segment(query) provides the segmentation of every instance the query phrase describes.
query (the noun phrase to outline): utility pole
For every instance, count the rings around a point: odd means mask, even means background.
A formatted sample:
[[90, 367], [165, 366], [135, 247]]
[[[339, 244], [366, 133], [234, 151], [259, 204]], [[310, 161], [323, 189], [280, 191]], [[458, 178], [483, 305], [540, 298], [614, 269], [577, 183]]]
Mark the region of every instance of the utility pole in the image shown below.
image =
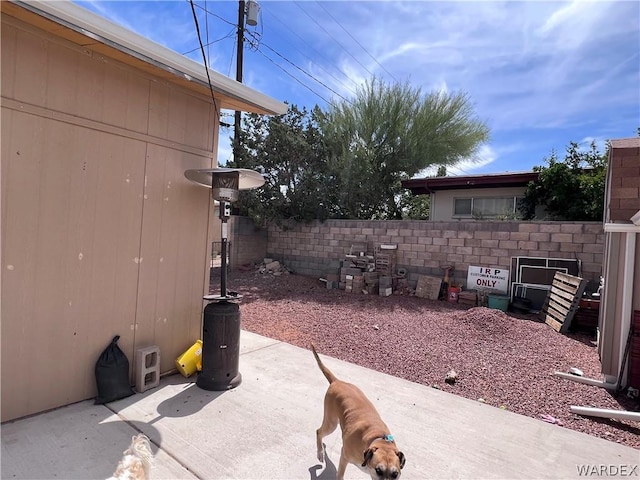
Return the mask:
[[[236, 74], [236, 81], [242, 83], [243, 79], [243, 57], [244, 35], [245, 7], [245, 0], [239, 0], [237, 38], [237, 51]], [[235, 111], [234, 132], [234, 139], [233, 148], [234, 162], [237, 162], [239, 155], [239, 150], [241, 119], [241, 111]]]
[[[259, 9], [259, 5], [256, 0], [239, 0], [237, 34], [237, 51], [236, 74], [236, 81], [242, 83], [243, 79], [243, 52], [244, 42], [245, 20], [247, 25], [252, 26], [256, 26], [258, 22]], [[237, 161], [239, 154], [240, 133], [241, 123], [241, 111], [235, 111], [234, 139], [233, 146], [234, 161]]]

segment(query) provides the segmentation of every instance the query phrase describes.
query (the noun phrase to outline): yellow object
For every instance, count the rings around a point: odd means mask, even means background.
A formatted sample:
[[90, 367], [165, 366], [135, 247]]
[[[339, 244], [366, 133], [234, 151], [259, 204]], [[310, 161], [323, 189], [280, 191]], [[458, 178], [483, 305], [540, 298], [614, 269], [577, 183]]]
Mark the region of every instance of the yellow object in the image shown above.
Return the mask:
[[197, 371], [202, 371], [202, 340], [197, 340], [189, 349], [176, 359], [175, 363], [176, 367], [181, 374], [187, 378]]

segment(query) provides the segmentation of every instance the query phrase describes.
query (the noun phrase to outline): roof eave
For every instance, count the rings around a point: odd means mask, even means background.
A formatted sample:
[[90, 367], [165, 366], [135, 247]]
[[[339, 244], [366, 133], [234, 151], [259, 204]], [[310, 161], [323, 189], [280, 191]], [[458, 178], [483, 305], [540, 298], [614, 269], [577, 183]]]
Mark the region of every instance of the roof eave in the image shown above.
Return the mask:
[[410, 190], [413, 195], [428, 194], [443, 190], [461, 189], [484, 188], [516, 187], [525, 186], [531, 181], [535, 180], [538, 176], [538, 172], [524, 172], [522, 173], [461, 176], [439, 177], [430, 177], [419, 179], [402, 180], [402, 186]]
[[[11, 0], [15, 4], [74, 30], [89, 38], [107, 45], [123, 53], [137, 58], [173, 74], [181, 80], [186, 80], [199, 86], [209, 88], [206, 70], [204, 66], [150, 40], [109, 21], [67, 0], [54, 2], [39, 0], [29, 0], [25, 1]], [[209, 69], [209, 75], [214, 92], [221, 95], [219, 107], [240, 110], [255, 113], [277, 115], [287, 113], [288, 105], [261, 93], [213, 70]]]

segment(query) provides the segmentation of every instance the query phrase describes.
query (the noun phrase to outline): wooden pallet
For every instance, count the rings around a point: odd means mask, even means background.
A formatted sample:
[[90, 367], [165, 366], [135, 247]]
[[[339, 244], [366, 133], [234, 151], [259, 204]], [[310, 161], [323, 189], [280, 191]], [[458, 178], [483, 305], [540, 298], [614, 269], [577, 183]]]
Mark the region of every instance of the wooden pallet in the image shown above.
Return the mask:
[[474, 290], [470, 290], [468, 291], [463, 291], [458, 294], [458, 303], [466, 305], [476, 306], [478, 301], [477, 292]]
[[549, 325], [557, 331], [561, 333], [566, 333], [569, 329], [573, 318], [579, 306], [580, 300], [587, 284], [585, 279], [556, 271], [549, 295], [543, 309], [545, 316], [545, 323]]
[[431, 300], [437, 300], [439, 295], [442, 279], [438, 277], [434, 277], [423, 275], [418, 277], [415, 295], [421, 298], [425, 298]]

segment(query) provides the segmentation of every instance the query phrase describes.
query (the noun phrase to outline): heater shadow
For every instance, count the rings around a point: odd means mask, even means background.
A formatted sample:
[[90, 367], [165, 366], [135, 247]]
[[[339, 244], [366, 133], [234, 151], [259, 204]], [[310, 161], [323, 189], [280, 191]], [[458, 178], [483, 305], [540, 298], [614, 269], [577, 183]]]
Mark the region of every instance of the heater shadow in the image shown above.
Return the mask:
[[176, 395], [161, 402], [157, 407], [157, 411], [161, 418], [166, 417], [185, 417], [196, 414], [212, 402], [226, 392], [224, 391], [209, 391], [199, 388], [195, 383], [191, 383], [189, 386]]

